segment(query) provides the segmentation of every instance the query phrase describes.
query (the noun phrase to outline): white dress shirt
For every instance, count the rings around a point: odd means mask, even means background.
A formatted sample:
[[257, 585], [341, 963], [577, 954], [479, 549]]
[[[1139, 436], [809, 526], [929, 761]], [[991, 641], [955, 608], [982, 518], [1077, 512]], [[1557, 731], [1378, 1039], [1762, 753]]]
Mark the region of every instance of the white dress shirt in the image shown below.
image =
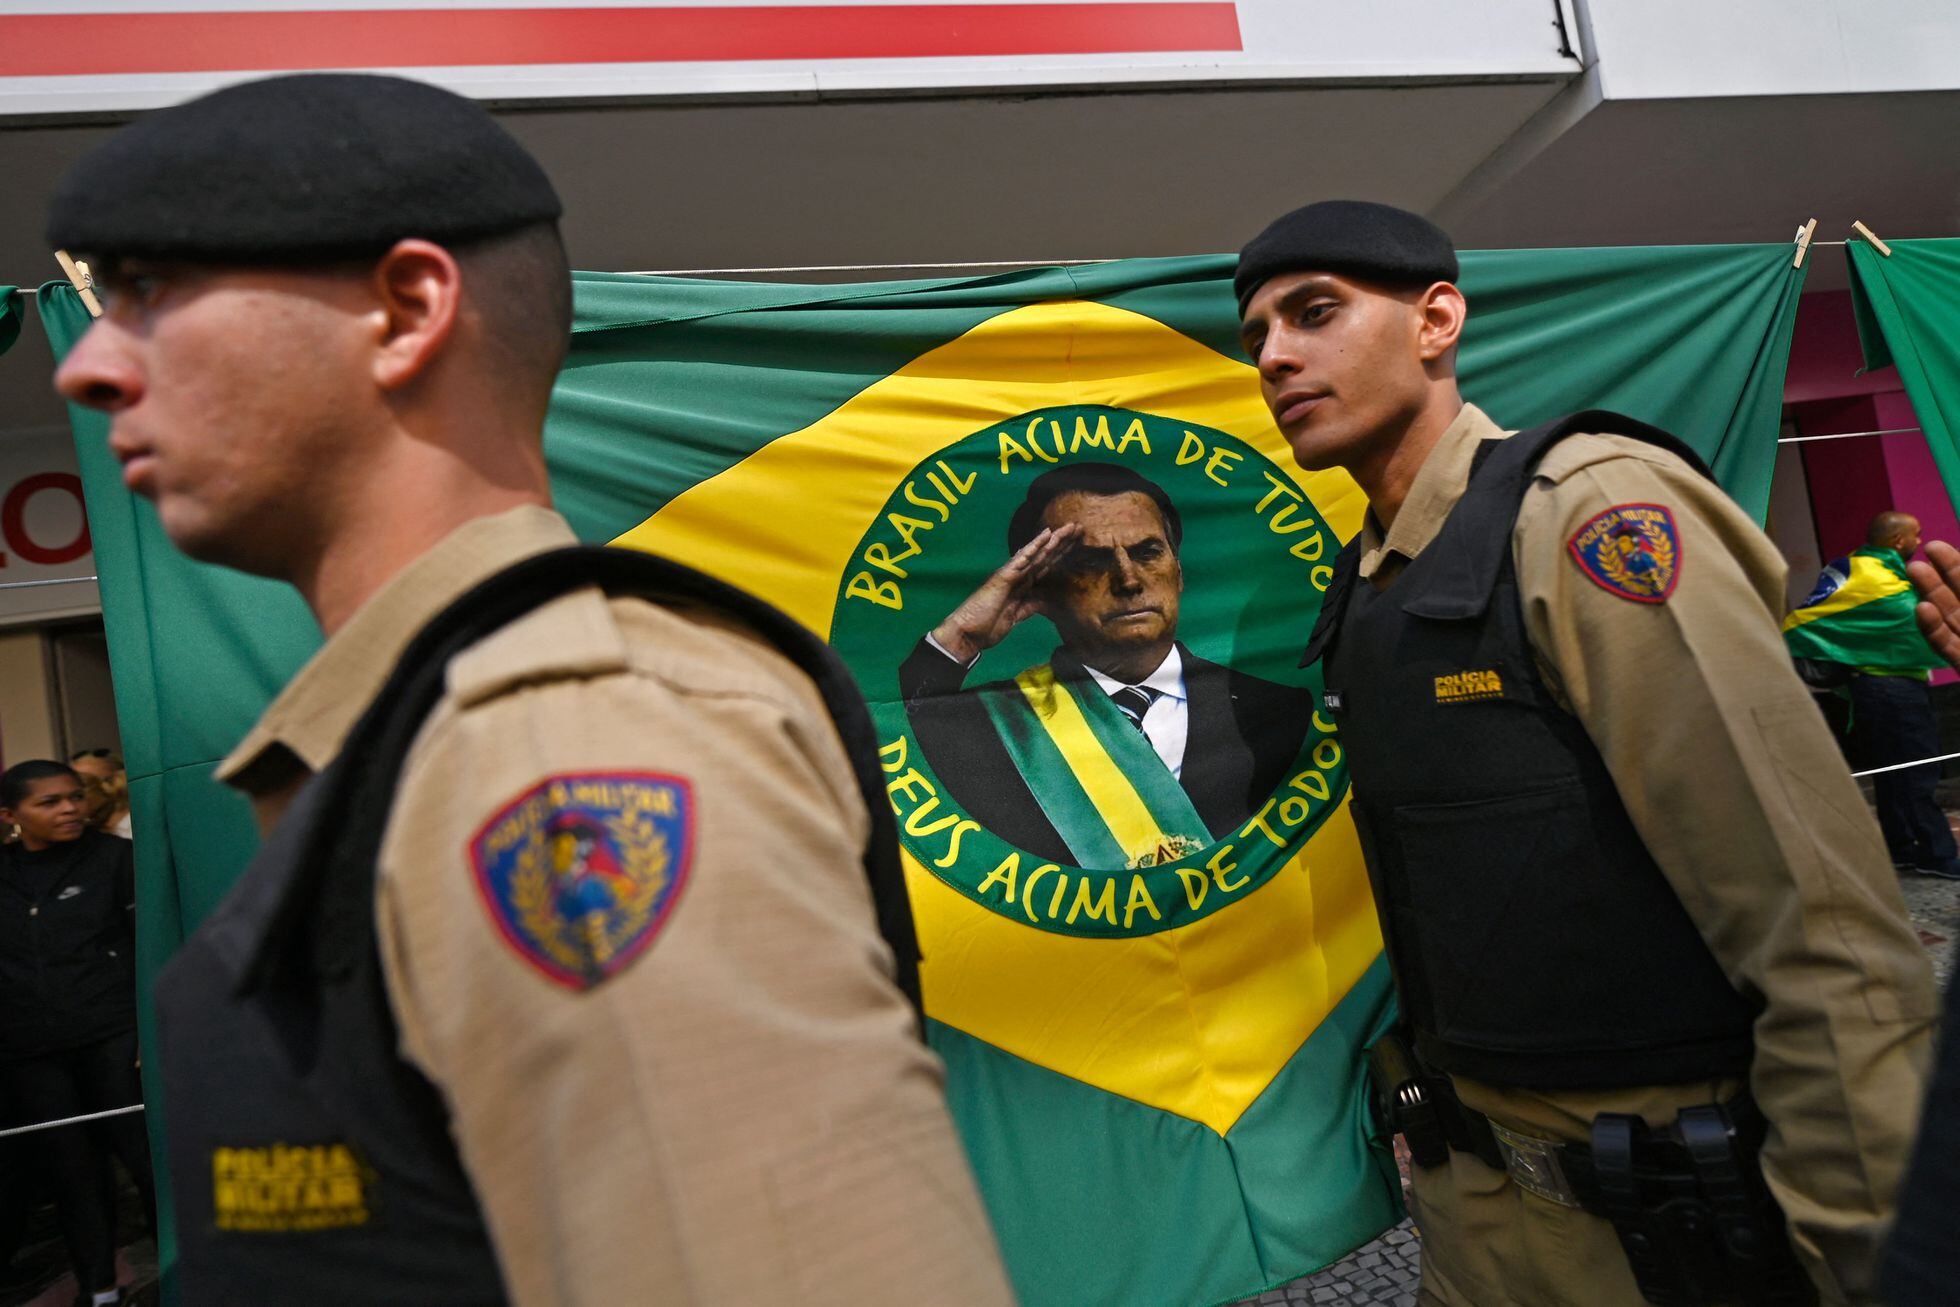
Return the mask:
[[[1188, 739], [1189, 719], [1188, 698], [1180, 651], [1174, 644], [1163, 661], [1149, 677], [1137, 684], [1156, 693], [1143, 719], [1143, 733], [1173, 776], [1181, 780], [1181, 772]], [[1106, 694], [1112, 694], [1132, 683], [1117, 680], [1090, 666], [1089, 672]]]

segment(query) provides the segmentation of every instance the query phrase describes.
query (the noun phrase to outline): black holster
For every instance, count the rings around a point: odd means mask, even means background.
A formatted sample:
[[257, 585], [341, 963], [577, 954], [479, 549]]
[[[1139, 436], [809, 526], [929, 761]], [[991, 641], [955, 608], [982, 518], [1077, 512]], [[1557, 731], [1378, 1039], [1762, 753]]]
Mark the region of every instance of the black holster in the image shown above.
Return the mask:
[[1602, 1113], [1593, 1124], [1590, 1150], [1566, 1161], [1569, 1172], [1591, 1171], [1587, 1206], [1612, 1222], [1644, 1299], [1661, 1307], [1714, 1307], [1717, 1303], [1750, 1307], [1807, 1307], [1817, 1301], [1816, 1289], [1795, 1257], [1784, 1217], [1762, 1175], [1759, 1156], [1766, 1124], [1747, 1096], [1730, 1105], [1704, 1105], [1682, 1109], [1672, 1127], [1652, 1131], [1639, 1116]]
[[1413, 1163], [1425, 1169], [1446, 1163], [1451, 1150], [1470, 1152], [1498, 1170], [1505, 1166], [1487, 1119], [1460, 1104], [1448, 1075], [1433, 1073], [1423, 1066], [1404, 1037], [1392, 1032], [1383, 1036], [1368, 1052], [1371, 1087], [1371, 1103], [1378, 1129], [1386, 1137], [1402, 1135]]
[[[1762, 1175], [1759, 1157], [1768, 1124], [1746, 1093], [1732, 1103], [1684, 1107], [1671, 1127], [1652, 1129], [1638, 1116], [1604, 1113], [1594, 1120], [1589, 1144], [1545, 1144], [1570, 1190], [1557, 1199], [1609, 1220], [1618, 1236], [1643, 1298], [1659, 1307], [1809, 1307], [1817, 1301], [1815, 1288], [1794, 1255], [1784, 1217]], [[1525, 1184], [1513, 1162], [1520, 1136], [1495, 1130], [1486, 1116], [1460, 1103], [1449, 1076], [1426, 1068], [1403, 1036], [1391, 1032], [1369, 1049], [1372, 1108], [1382, 1134], [1403, 1136], [1414, 1164], [1425, 1169], [1446, 1163], [1452, 1150], [1476, 1155], [1487, 1165]]]

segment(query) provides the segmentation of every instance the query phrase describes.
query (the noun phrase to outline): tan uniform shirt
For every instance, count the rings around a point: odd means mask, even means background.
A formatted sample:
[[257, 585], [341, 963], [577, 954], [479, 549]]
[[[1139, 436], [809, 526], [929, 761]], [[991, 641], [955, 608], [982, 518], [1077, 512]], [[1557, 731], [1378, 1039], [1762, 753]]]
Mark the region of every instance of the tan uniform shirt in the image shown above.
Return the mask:
[[[442, 1090], [513, 1301], [522, 1304], [829, 1304], [857, 1307], [1012, 1303], [992, 1234], [943, 1098], [943, 1066], [917, 1038], [877, 927], [860, 857], [869, 822], [846, 755], [814, 685], [771, 646], [718, 615], [582, 591], [554, 600], [451, 660], [447, 691], [409, 754], [382, 848], [376, 908], [384, 967], [405, 1057]], [[689, 782], [694, 832], [685, 878], [649, 946], [617, 973], [586, 990], [555, 982], [501, 932], [473, 865], [475, 837], [510, 802], [553, 775], [654, 771]], [[513, 562], [575, 540], [556, 513], [525, 507], [466, 524], [394, 578], [356, 613], [277, 699], [220, 773], [252, 797], [262, 826], [275, 821], [302, 782], [329, 762], [415, 632], [455, 597]]]
[[[1876, 1303], [1875, 1276], [1917, 1119], [1936, 1009], [1929, 965], [1912, 931], [1877, 828], [1779, 638], [1785, 565], [1767, 538], [1719, 488], [1672, 455], [1628, 437], [1578, 434], [1555, 445], [1540, 464], [1514, 527], [1513, 554], [1528, 634], [1547, 678], [1599, 748], [1634, 825], [1734, 985], [1762, 1002], [1749, 1084], [1771, 1124], [1762, 1165], [1825, 1303]], [[1608, 1223], [1524, 1192], [1470, 1156], [1453, 1153], [1449, 1165], [1415, 1175], [1426, 1299], [1454, 1304], [1593, 1307], [1642, 1301]], [[1507, 436], [1474, 406], [1466, 406], [1423, 465], [1384, 540], [1372, 519], [1363, 527], [1360, 576], [1385, 586], [1432, 540], [1465, 491], [1477, 443]], [[1588, 579], [1565, 545], [1596, 514], [1627, 502], [1667, 506], [1681, 535], [1678, 582], [1663, 604], [1633, 602]], [[1462, 1099], [1499, 1123], [1528, 1133], [1583, 1141], [1596, 1113], [1632, 1112], [1665, 1126], [1680, 1107], [1726, 1097], [1736, 1086], [1710, 1083], [1607, 1092], [1537, 1094], [1458, 1079]]]

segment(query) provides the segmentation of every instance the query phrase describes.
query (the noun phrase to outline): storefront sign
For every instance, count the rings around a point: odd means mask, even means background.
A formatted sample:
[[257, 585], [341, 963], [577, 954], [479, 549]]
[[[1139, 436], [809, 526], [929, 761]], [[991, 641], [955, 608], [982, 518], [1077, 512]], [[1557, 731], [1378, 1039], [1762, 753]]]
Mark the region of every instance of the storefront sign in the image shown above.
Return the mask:
[[94, 582], [73, 579], [94, 577], [95, 564], [71, 436], [64, 429], [52, 428], [0, 436], [0, 626], [100, 612], [99, 596]]
[[623, 0], [312, 0], [303, 9], [244, 0], [19, 0], [0, 16], [0, 115], [154, 108], [256, 72], [331, 69], [404, 70], [483, 99], [536, 101], [730, 94], [815, 97], [877, 91], [1174, 82], [1388, 82], [1411, 79], [1558, 78], [1577, 72], [1577, 59], [1562, 52], [1555, 0], [1383, 0], [1306, 8], [1293, 0], [764, 0], [721, 0], [717, 3], [630, 3]]

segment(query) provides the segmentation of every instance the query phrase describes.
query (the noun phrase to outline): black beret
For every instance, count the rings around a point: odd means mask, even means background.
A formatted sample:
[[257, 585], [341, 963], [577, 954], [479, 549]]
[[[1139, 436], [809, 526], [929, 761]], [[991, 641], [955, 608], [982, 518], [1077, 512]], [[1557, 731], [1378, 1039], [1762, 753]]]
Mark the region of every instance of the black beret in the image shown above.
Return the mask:
[[1274, 221], [1242, 249], [1233, 284], [1242, 316], [1252, 295], [1270, 278], [1281, 273], [1313, 271], [1335, 273], [1393, 285], [1424, 285], [1458, 279], [1459, 265], [1451, 238], [1420, 214], [1369, 201], [1330, 200], [1301, 207]]
[[478, 104], [435, 86], [393, 77], [351, 74], [302, 74], [245, 82], [138, 119], [75, 163], [55, 189], [46, 234], [52, 247], [96, 254], [229, 263], [302, 262], [381, 251], [402, 238], [460, 243], [559, 218], [563, 207], [539, 163]]

